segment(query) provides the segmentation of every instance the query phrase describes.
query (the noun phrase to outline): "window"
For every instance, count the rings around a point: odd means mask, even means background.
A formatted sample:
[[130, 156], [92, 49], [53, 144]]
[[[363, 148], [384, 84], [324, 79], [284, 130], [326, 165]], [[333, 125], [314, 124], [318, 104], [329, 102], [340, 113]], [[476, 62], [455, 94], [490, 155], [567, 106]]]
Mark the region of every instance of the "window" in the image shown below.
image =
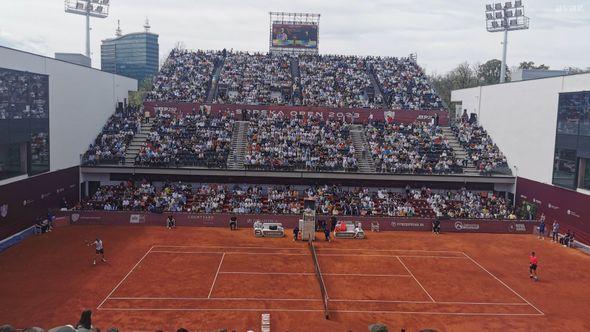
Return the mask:
[[567, 188], [575, 189], [576, 167], [576, 150], [568, 149], [561, 149], [558, 147], [555, 152], [554, 164], [553, 173], [553, 184]]
[[21, 150], [25, 150], [18, 144], [0, 144], [0, 180], [20, 175], [26, 174], [26, 164], [22, 162]]
[[583, 189], [590, 190], [590, 159], [581, 159], [580, 162], [580, 172], [581, 178], [579, 183], [579, 187]]

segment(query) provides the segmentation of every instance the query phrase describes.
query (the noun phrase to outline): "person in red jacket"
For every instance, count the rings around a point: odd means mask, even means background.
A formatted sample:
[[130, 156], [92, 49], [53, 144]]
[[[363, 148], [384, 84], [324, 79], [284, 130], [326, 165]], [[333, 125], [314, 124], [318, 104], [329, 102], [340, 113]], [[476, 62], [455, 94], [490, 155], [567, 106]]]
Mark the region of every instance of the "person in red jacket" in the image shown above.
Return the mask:
[[535, 281], [538, 281], [537, 269], [538, 265], [538, 259], [534, 252], [532, 252], [530, 258], [529, 257], [530, 263], [530, 268], [529, 270], [530, 274], [530, 278]]

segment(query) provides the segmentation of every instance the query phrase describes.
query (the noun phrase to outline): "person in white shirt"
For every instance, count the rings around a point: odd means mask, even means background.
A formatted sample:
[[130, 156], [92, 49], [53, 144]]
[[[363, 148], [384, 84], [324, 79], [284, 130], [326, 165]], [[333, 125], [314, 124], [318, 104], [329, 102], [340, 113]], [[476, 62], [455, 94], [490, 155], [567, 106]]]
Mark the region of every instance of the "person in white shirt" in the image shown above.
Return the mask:
[[96, 265], [96, 257], [98, 257], [98, 255], [101, 255], [101, 260], [102, 262], [106, 262], [105, 256], [104, 253], [104, 248], [102, 240], [97, 237], [94, 242], [88, 242], [88, 246], [94, 245], [95, 247], [95, 253], [96, 255], [94, 259], [93, 260], [93, 265]]

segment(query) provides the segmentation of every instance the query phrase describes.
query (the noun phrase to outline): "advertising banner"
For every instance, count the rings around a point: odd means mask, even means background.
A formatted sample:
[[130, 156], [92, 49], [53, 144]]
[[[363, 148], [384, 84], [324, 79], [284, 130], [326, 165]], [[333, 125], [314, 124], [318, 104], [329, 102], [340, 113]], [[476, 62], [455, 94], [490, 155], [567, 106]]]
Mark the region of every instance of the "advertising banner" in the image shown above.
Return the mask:
[[[136, 212], [90, 211], [74, 211], [62, 213], [68, 215], [72, 225], [96, 224], [105, 225], [140, 225], [165, 226], [165, 222], [170, 213], [159, 214]], [[528, 234], [533, 234], [534, 230], [538, 223], [533, 221], [495, 220], [456, 219], [454, 220], [441, 220], [441, 231], [446, 232]], [[371, 230], [371, 223], [378, 223], [381, 231], [432, 231], [432, 220], [423, 218], [386, 217], [348, 216], [337, 216], [337, 220], [348, 220], [361, 223], [366, 231]], [[209, 214], [175, 213], [173, 215], [179, 227], [186, 226], [215, 227], [229, 227], [229, 220], [233, 214]], [[239, 228], [251, 228], [256, 221], [272, 223], [282, 223], [285, 228], [292, 228], [297, 224], [302, 215], [243, 214], [237, 215]], [[330, 216], [317, 215], [316, 220], [328, 221]]]

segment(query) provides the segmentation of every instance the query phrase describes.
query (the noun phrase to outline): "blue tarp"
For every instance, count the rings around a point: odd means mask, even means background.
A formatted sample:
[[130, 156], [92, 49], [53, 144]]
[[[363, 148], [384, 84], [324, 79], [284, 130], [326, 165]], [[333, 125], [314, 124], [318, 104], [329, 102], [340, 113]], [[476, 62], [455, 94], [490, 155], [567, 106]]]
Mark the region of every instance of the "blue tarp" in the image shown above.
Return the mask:
[[20, 232], [5, 239], [1, 241], [0, 242], [0, 252], [4, 251], [10, 247], [19, 243], [28, 237], [34, 234], [34, 226], [31, 227]]

